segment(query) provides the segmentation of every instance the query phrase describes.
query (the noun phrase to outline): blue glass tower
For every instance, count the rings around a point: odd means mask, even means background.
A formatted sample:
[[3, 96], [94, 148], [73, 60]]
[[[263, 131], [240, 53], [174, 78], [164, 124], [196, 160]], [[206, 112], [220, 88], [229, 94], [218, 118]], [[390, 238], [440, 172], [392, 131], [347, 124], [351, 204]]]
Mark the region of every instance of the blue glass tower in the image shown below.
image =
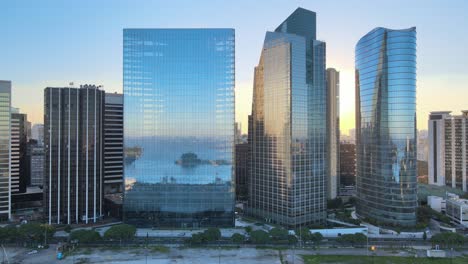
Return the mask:
[[233, 29], [124, 29], [123, 46], [125, 173], [124, 221], [141, 226], [177, 227], [232, 226], [234, 222], [234, 186], [233, 181], [234, 123], [235, 34]]
[[249, 140], [251, 155], [249, 174], [249, 196], [248, 213], [264, 220], [290, 227], [296, 227], [313, 223], [324, 223], [326, 215], [327, 133], [326, 96], [325, 43], [316, 40], [316, 13], [298, 7], [274, 32], [267, 32], [260, 60], [255, 72], [252, 112], [252, 130], [249, 126]]
[[374, 220], [383, 224], [411, 226], [416, 224], [417, 193], [416, 126], [416, 29], [412, 28], [400, 30], [394, 30], [382, 28], [376, 28], [363, 37], [356, 46], [356, 128], [357, 158], [357, 212], [360, 217]]

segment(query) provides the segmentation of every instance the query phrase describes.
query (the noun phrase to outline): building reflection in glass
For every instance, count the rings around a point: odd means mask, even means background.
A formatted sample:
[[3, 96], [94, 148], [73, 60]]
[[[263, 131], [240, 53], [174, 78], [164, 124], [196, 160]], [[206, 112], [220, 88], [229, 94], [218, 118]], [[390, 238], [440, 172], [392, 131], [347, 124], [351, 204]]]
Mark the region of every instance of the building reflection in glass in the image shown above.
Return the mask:
[[416, 224], [417, 191], [416, 148], [416, 29], [412, 28], [400, 30], [394, 30], [382, 28], [376, 28], [363, 37], [356, 46], [356, 96], [357, 188], [358, 203], [357, 212], [362, 218], [369, 218], [384, 224], [402, 225], [409, 226]]
[[234, 198], [233, 169], [234, 135], [234, 54], [235, 42], [233, 29], [124, 29], [124, 109], [125, 139], [125, 176], [124, 221], [142, 226], [194, 227], [211, 226], [232, 226], [234, 222]]

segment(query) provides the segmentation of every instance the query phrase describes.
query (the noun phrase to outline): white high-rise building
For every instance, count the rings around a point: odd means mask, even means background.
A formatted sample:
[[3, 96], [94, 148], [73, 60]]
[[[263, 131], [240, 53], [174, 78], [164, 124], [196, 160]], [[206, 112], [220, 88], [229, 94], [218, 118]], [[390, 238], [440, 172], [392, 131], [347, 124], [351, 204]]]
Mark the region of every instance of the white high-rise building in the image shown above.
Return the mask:
[[457, 188], [467, 192], [467, 159], [466, 159], [468, 144], [467, 134], [468, 128], [468, 111], [462, 111], [462, 115], [450, 115], [450, 111], [443, 111], [441, 112], [431, 112], [429, 116], [428, 127], [429, 131], [428, 135], [429, 145], [428, 176], [429, 180], [429, 184], [440, 185], [446, 185], [453, 188]]

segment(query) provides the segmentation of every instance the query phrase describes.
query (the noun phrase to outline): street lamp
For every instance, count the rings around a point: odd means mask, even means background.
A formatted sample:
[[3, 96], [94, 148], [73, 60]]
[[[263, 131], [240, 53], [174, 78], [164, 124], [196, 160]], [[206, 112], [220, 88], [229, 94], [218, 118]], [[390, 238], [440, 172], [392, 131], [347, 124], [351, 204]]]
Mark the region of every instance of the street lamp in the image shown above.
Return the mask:
[[374, 264], [374, 257], [375, 253], [374, 253], [376, 250], [376, 246], [371, 246], [372, 256], [372, 263]]

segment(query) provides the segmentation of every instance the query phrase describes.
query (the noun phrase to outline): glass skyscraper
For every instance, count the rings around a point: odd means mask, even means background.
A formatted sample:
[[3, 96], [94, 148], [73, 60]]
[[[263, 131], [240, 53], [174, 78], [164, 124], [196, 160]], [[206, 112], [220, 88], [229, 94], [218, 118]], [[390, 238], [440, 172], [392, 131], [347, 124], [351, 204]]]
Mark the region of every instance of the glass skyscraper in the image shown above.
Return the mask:
[[249, 196], [248, 213], [264, 220], [290, 227], [295, 227], [312, 223], [324, 223], [326, 216], [326, 180], [328, 155], [326, 102], [327, 98], [325, 60], [325, 43], [316, 40], [316, 13], [298, 7], [273, 33], [267, 31], [259, 63], [255, 70], [251, 128], [249, 126], [249, 140], [251, 155], [249, 174]]
[[0, 221], [9, 220], [11, 216], [11, 203], [10, 188], [11, 184], [10, 167], [10, 152], [11, 148], [10, 144], [11, 114], [11, 81], [4, 81], [0, 80]]
[[234, 123], [235, 37], [233, 29], [124, 29], [123, 36], [124, 117], [125, 173], [124, 221], [141, 226], [168, 227], [181, 227], [234, 226], [234, 200], [235, 190], [233, 174], [234, 170]]
[[394, 30], [383, 28], [376, 28], [360, 39], [356, 47], [356, 115], [357, 193], [358, 201], [356, 210], [359, 216], [363, 218], [368, 218], [384, 224], [411, 226], [416, 224], [417, 193], [416, 132], [416, 29], [412, 28], [400, 30]]

